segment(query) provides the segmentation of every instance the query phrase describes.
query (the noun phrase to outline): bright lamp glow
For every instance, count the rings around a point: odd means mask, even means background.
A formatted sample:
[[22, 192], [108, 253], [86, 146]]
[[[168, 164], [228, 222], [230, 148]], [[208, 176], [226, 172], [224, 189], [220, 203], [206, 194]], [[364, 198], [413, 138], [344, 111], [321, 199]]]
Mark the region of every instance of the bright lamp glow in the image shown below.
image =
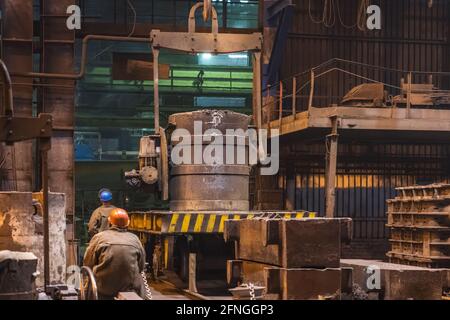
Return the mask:
[[246, 59], [248, 56], [245, 54], [229, 54], [228, 57], [232, 59]]

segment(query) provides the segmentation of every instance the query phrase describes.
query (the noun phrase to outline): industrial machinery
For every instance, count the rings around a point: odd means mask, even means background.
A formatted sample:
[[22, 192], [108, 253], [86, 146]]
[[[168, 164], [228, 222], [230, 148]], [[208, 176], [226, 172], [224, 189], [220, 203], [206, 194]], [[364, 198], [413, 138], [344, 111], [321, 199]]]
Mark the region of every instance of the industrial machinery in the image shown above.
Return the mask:
[[441, 90], [435, 87], [432, 83], [422, 84], [413, 83], [409, 84], [402, 80], [400, 86], [401, 94], [394, 96], [389, 96], [383, 83], [365, 83], [352, 88], [343, 98], [340, 104], [342, 106], [346, 106], [378, 108], [394, 107], [395, 108], [434, 108], [448, 109], [450, 102], [450, 94], [445, 90]]
[[422, 186], [418, 186], [402, 187], [396, 188], [398, 194], [396, 198], [387, 201], [388, 207], [388, 221], [387, 226], [390, 230], [390, 251], [386, 254], [389, 258], [390, 262], [409, 265], [431, 268], [450, 268], [450, 222], [449, 205], [450, 185], [441, 183]]
[[[157, 191], [161, 192], [164, 190], [161, 189], [163, 180], [161, 179], [162, 171], [162, 166], [161, 159], [163, 158], [161, 154], [161, 147], [156, 145], [159, 141], [159, 135], [155, 135], [151, 136], [145, 136], [140, 139], [139, 155], [139, 168], [125, 173], [125, 178], [128, 184], [132, 187], [142, 187], [146, 189], [150, 189], [152, 191]], [[167, 174], [165, 170], [163, 174]], [[164, 146], [168, 146], [165, 143]]]
[[[2, 98], [2, 112], [0, 116], [0, 141], [4, 142], [6, 146], [12, 145], [16, 142], [36, 139], [38, 143], [41, 161], [41, 192], [33, 194], [33, 206], [38, 212], [35, 222], [41, 226], [36, 228], [42, 235], [43, 245], [42, 256], [37, 257], [31, 252], [8, 251], [8, 241], [2, 244], [7, 248], [1, 248], [0, 262], [0, 295], [5, 299], [46, 299], [50, 297], [54, 299], [75, 299], [78, 292], [64, 284], [51, 278], [50, 229], [49, 202], [54, 196], [50, 197], [48, 182], [48, 175], [47, 154], [51, 147], [51, 140], [53, 127], [51, 114], [42, 113], [35, 117], [16, 116], [14, 113], [12, 84], [9, 72], [5, 64], [0, 59], [0, 79], [3, 87]], [[35, 282], [39, 274], [37, 268], [38, 260], [43, 260], [43, 291], [39, 294]], [[24, 193], [16, 192], [17, 190], [5, 193], [5, 199], [14, 194], [21, 200]], [[22, 207], [15, 214], [17, 221], [21, 219]], [[23, 222], [24, 226], [29, 226], [29, 222]], [[24, 232], [24, 229], [16, 232]], [[30, 242], [32, 237], [28, 237]], [[31, 192], [29, 195], [31, 201]]]
[[2, 250], [0, 253], [0, 296], [2, 300], [29, 300], [36, 299], [35, 279], [37, 275], [36, 271], [37, 267], [37, 257], [33, 254], [29, 252], [14, 252], [7, 250]]
[[[221, 279], [225, 285], [226, 261], [233, 257], [234, 245], [223, 240], [224, 221], [266, 215], [271, 213], [249, 211], [249, 188], [250, 166], [248, 156], [248, 139], [242, 134], [248, 131], [251, 120], [256, 128], [261, 128], [261, 78], [260, 63], [262, 43], [262, 35], [258, 33], [248, 34], [220, 34], [218, 30], [217, 13], [211, 6], [212, 33], [195, 33], [195, 11], [209, 4], [196, 3], [190, 11], [188, 32], [162, 32], [158, 30], [151, 30], [152, 51], [153, 51], [155, 135], [142, 137], [139, 154], [139, 167], [125, 174], [126, 180], [130, 185], [156, 191], [162, 200], [169, 200], [170, 211], [161, 211], [131, 212], [130, 230], [138, 233], [147, 246], [148, 252], [153, 261], [153, 274], [158, 275], [162, 269], [175, 271], [184, 283], [188, 283], [189, 291], [197, 293], [197, 279]], [[161, 129], [159, 122], [158, 71], [158, 57], [160, 48], [170, 49], [192, 54], [201, 53], [219, 54], [246, 51], [251, 52], [253, 56], [254, 85], [253, 90], [253, 118], [243, 114], [222, 110], [202, 110], [171, 115], [167, 129]], [[219, 134], [223, 135], [224, 139], [240, 140], [244, 142], [221, 154], [221, 164], [213, 164], [203, 161], [194, 161], [194, 164], [175, 164], [168, 152], [184, 144], [195, 149], [194, 140], [200, 138], [200, 154], [209, 148], [208, 144]], [[312, 217], [315, 213], [295, 212], [276, 212], [281, 216], [292, 218]], [[240, 155], [245, 155], [243, 163], [234, 161], [229, 164], [224, 160], [230, 156], [234, 160]], [[185, 132], [174, 139], [173, 134], [180, 131]], [[201, 131], [196, 131], [194, 126], [200, 123]], [[195, 159], [193, 150], [191, 154], [182, 154]], [[228, 129], [234, 129], [233, 133], [229, 134]]]
[[9, 72], [4, 62], [0, 59], [0, 78], [3, 87], [2, 98], [2, 113], [0, 117], [0, 141], [12, 146], [15, 142], [36, 139], [39, 141], [39, 149], [41, 158], [42, 174], [42, 187], [43, 193], [42, 200], [43, 231], [44, 249], [44, 285], [46, 290], [49, 289], [50, 281], [50, 258], [49, 249], [50, 245], [49, 236], [49, 198], [47, 166], [47, 155], [48, 151], [51, 147], [52, 123], [52, 118], [50, 114], [41, 114], [37, 117], [21, 117], [14, 115], [12, 84]]

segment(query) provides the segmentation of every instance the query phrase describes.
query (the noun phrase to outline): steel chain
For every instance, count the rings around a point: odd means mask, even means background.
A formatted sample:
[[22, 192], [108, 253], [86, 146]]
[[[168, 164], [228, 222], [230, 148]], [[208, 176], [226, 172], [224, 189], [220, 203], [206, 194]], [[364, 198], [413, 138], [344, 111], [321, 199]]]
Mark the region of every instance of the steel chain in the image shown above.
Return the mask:
[[255, 291], [254, 285], [253, 283], [249, 283], [249, 286], [248, 284], [250, 291], [250, 300], [256, 300]]
[[150, 300], [152, 300], [153, 299], [151, 290], [147, 280], [146, 275], [144, 271], [142, 271], [141, 274], [143, 281], [145, 289], [147, 299]]

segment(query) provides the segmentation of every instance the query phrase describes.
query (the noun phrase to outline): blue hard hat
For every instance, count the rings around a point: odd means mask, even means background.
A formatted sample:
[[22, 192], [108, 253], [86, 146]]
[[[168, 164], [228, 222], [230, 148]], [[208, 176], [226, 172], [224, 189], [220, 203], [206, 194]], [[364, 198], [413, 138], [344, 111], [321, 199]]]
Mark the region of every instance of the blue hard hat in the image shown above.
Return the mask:
[[100, 200], [100, 201], [105, 202], [111, 201], [112, 199], [112, 195], [111, 191], [107, 190], [102, 190], [104, 191], [101, 191], [99, 196]]

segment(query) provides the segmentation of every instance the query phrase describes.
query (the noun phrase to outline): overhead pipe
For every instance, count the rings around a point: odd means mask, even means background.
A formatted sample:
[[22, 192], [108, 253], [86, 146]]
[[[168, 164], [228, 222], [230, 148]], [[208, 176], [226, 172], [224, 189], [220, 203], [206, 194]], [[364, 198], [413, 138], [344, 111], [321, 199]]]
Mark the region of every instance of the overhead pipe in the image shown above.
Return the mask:
[[150, 38], [120, 36], [92, 35], [88, 35], [83, 38], [82, 45], [82, 51], [80, 71], [75, 74], [51, 73], [27, 72], [12, 72], [11, 74], [12, 76], [33, 78], [52, 79], [79, 80], [83, 78], [85, 73], [87, 61], [87, 52], [88, 42], [92, 40], [103, 41], [135, 42], [148, 43], [150, 42]]
[[13, 101], [12, 84], [9, 72], [6, 66], [3, 61], [3, 60], [0, 59], [0, 75], [3, 85], [3, 96], [4, 114], [8, 116], [13, 116], [14, 112], [13, 105]]

